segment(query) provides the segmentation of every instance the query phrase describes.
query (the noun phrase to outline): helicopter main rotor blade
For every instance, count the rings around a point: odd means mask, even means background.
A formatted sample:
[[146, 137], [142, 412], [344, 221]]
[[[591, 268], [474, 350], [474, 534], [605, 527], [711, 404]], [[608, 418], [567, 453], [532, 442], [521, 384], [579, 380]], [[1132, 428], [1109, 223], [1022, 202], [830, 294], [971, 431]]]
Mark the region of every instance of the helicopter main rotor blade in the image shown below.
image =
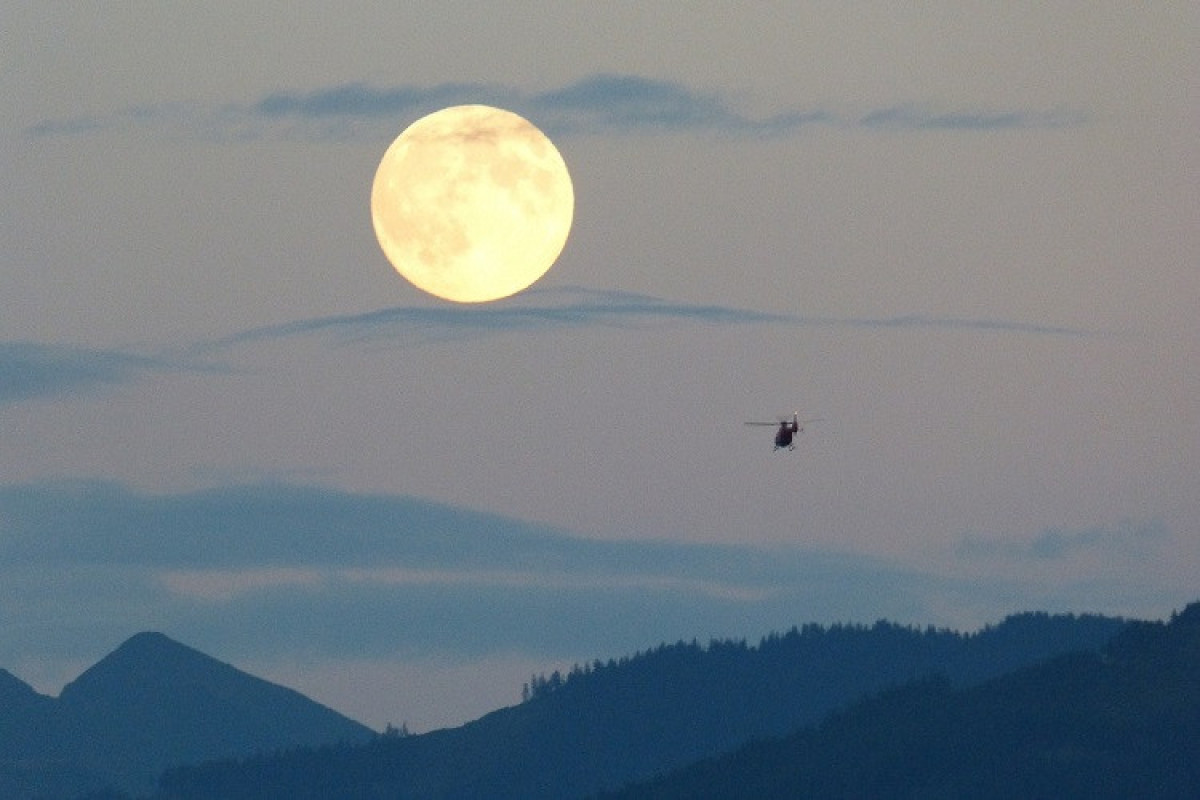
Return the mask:
[[777, 427], [781, 424], [777, 422], [745, 422], [744, 425], [759, 426], [764, 426]]

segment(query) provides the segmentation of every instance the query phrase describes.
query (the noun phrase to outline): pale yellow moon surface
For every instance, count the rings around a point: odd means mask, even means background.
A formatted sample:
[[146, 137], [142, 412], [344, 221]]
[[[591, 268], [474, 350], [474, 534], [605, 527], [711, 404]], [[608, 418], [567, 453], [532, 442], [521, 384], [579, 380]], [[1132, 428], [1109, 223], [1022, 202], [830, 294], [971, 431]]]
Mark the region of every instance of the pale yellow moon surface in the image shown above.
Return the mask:
[[549, 139], [531, 123], [513, 112], [482, 105], [466, 105], [447, 108], [423, 117], [404, 130], [385, 152], [374, 178], [371, 199], [372, 220], [381, 249], [398, 273], [417, 287], [440, 298], [460, 302], [484, 302], [507, 297], [527, 288], [551, 268], [565, 245], [574, 214], [573, 187], [564, 160]]

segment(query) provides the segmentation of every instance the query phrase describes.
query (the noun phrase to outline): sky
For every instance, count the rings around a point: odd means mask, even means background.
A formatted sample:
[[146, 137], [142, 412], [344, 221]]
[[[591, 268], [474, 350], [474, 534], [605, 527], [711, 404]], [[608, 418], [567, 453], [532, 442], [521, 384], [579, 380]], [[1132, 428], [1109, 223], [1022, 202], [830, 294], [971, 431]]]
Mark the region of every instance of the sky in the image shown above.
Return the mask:
[[[1200, 7], [1190, 2], [569, 4], [529, 0], [485, 10], [467, 1], [398, 9], [375, 3], [13, 2], [0, 13], [0, 165], [5, 189], [0, 244], [0, 666], [50, 695], [136, 632], [152, 629], [257, 675], [282, 683], [373, 727], [405, 724], [415, 732], [459, 724], [516, 701], [528, 676], [681, 641], [759, 637], [807, 623], [892, 621], [973, 630], [1028, 609], [1163, 618], [1200, 596], [1200, 49]], [[575, 221], [559, 262], [528, 291], [494, 304], [458, 305], [427, 296], [394, 274], [375, 241], [368, 208], [373, 173], [390, 141], [419, 116], [456, 103], [489, 103], [523, 114], [556, 142], [575, 184]], [[773, 452], [770, 431], [743, 422], [815, 416], [792, 452]]]

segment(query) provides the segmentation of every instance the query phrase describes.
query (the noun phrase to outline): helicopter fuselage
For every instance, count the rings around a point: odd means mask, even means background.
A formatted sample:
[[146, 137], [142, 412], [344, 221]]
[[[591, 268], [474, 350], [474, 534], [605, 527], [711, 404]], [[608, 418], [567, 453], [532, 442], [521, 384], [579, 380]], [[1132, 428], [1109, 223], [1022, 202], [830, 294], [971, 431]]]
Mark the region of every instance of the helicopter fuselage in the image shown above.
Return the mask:
[[781, 422], [775, 437], [775, 448], [778, 449], [784, 447], [793, 448], [793, 436], [799, 429], [798, 423], [788, 422]]

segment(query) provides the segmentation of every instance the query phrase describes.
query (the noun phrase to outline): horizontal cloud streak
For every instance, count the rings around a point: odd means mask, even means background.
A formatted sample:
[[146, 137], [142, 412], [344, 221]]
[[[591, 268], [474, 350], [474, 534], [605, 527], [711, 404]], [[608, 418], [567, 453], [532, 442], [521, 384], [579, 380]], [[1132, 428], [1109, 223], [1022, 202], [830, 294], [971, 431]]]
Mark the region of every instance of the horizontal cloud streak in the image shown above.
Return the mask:
[[85, 395], [106, 387], [133, 383], [157, 374], [229, 371], [229, 367], [211, 359], [243, 346], [302, 337], [324, 337], [335, 345], [349, 346], [374, 344], [413, 346], [451, 340], [568, 329], [606, 328], [639, 330], [674, 324], [741, 325], [784, 325], [825, 328], [954, 330], [1052, 336], [1084, 336], [1108, 335], [1101, 331], [1018, 321], [908, 315], [883, 318], [806, 316], [767, 312], [710, 304], [685, 304], [633, 293], [567, 287], [531, 290], [516, 298], [482, 306], [441, 305], [393, 307], [355, 314], [314, 318], [260, 327], [150, 355], [108, 349], [23, 342], [0, 342], [0, 406], [26, 401]]
[[633, 293], [567, 287], [560, 289], [536, 289], [514, 299], [481, 306], [436, 305], [395, 307], [354, 314], [314, 318], [260, 327], [152, 355], [142, 355], [117, 350], [24, 342], [0, 342], [0, 406], [24, 401], [84, 395], [105, 387], [132, 383], [156, 374], [229, 371], [227, 366], [210, 359], [244, 346], [302, 337], [323, 337], [337, 346], [377, 344], [405, 346], [517, 333], [533, 333], [566, 329], [606, 328], [640, 330], [671, 324], [770, 325], [871, 330], [913, 329], [1078, 337], [1110, 335], [1102, 331], [1019, 321], [909, 315], [879, 318], [806, 316], [758, 311], [711, 304], [686, 304]]
[[605, 292], [571, 288], [559, 291], [535, 290], [518, 299], [477, 306], [397, 307], [356, 314], [318, 318], [253, 329], [200, 346], [200, 350], [303, 335], [329, 335], [342, 342], [351, 343], [383, 340], [420, 342], [503, 333], [563, 328], [596, 327], [634, 328], [657, 322], [682, 321], [734, 324], [785, 322], [788, 316], [713, 305], [693, 305], [672, 303], [651, 297], [621, 292]]
[[451, 105], [480, 101], [472, 98], [487, 97], [489, 102], [497, 103], [505, 96], [516, 96], [511, 90], [480, 84], [443, 84], [430, 87], [407, 86], [388, 88], [375, 88], [359, 82], [304, 93], [275, 91], [254, 104], [251, 109], [252, 113], [270, 118], [301, 117], [323, 118], [338, 117], [395, 117]]
[[808, 571], [815, 577], [836, 564], [834, 557], [808, 554], [797, 564], [781, 560], [777, 552], [722, 545], [695, 545], [664, 541], [614, 542], [575, 538], [553, 528], [402, 496], [362, 495], [312, 487], [285, 485], [236, 486], [178, 495], [141, 495], [118, 485], [100, 482], [64, 482], [0, 488], [0, 561], [12, 565], [128, 566], [219, 571], [322, 567], [362, 583], [395, 584], [439, 582], [460, 583], [464, 569], [488, 583], [508, 583], [516, 576], [559, 574], [608, 578], [632, 575], [690, 581], [722, 581], [742, 586], [769, 587]]
[[149, 373], [167, 372], [193, 368], [169, 360], [126, 353], [120, 351], [26, 342], [0, 342], [0, 405], [29, 400], [87, 393], [103, 387], [136, 381]]
[[898, 317], [866, 318], [792, 317], [796, 323], [818, 326], [893, 329], [918, 328], [952, 330], [967, 330], [985, 332], [1005, 332], [1038, 335], [1065, 336], [1088, 336], [1107, 335], [1106, 332], [1086, 329], [1006, 320], [965, 318], [918, 315], [896, 316]]
[[707, 132], [760, 136], [789, 135], [815, 123], [872, 130], [926, 130], [995, 131], [1061, 127], [1085, 123], [1086, 115], [1077, 112], [1015, 109], [977, 109], [937, 110], [917, 105], [895, 105], [848, 116], [822, 107], [788, 109], [763, 117], [752, 117], [738, 111], [718, 93], [694, 89], [680, 83], [624, 74], [601, 73], [585, 77], [574, 83], [537, 94], [491, 83], [453, 83], [378, 87], [356, 82], [302, 91], [274, 91], [247, 105], [231, 105], [215, 109], [167, 104], [129, 109], [106, 118], [94, 117], [42, 121], [25, 129], [29, 137], [81, 135], [128, 126], [169, 126], [201, 136], [230, 139], [275, 136], [315, 139], [378, 138], [395, 136], [397, 120], [410, 119], [449, 105], [480, 103], [502, 106], [528, 116], [551, 135], [665, 132]]
[[900, 105], [875, 110], [862, 115], [858, 120], [858, 125], [870, 129], [992, 131], [1065, 127], [1083, 124], [1088, 119], [1083, 113], [1064, 110], [1046, 111], [964, 111], [946, 112], [913, 105]]
[[[924, 610], [924, 592], [954, 591], [946, 581], [910, 572], [878, 559], [805, 550], [644, 540], [606, 541], [579, 538], [561, 530], [403, 496], [365, 495], [294, 485], [233, 486], [186, 494], [149, 495], [114, 484], [52, 482], [0, 488], [0, 601], [8, 627], [0, 627], [0, 655], [40, 631], [124, 625], [123, 636], [142, 626], [186, 630], [198, 640], [247, 636], [246, 647], [282, 646], [301, 639], [310, 649], [357, 654], [405, 649], [481, 653], [512, 649], [542, 652], [621, 652], [683, 635], [737, 632], [751, 620], [763, 631], [816, 617], [876, 617], [888, 609], [918, 619]], [[38, 609], [55, 608], [55, 620], [44, 619]]]
[[871, 111], [851, 119], [821, 108], [790, 110], [762, 118], [752, 118], [737, 111], [717, 93], [696, 90], [679, 83], [623, 74], [597, 74], [560, 88], [533, 94], [492, 84], [445, 84], [428, 87], [407, 86], [377, 89], [364, 84], [352, 84], [304, 92], [274, 92], [253, 106], [254, 113], [270, 117], [310, 118], [326, 120], [332, 117], [358, 118], [389, 117], [426, 113], [449, 104], [482, 102], [503, 105], [533, 117], [554, 134], [632, 131], [712, 131], [758, 134], [780, 134], [793, 132], [810, 124], [821, 123], [878, 128], [993, 130], [1053, 127], [1084, 122], [1084, 115], [1061, 112], [1008, 110], [1000, 111], [936, 111], [913, 105], [900, 105]]
[[324, 336], [339, 344], [390, 343], [404, 345], [501, 334], [592, 327], [643, 329], [649, 326], [682, 323], [725, 325], [780, 325], [871, 330], [917, 329], [1082, 337], [1106, 334], [1092, 330], [1019, 321], [911, 315], [878, 318], [813, 316], [772, 313], [711, 304], [685, 304], [628, 292], [610, 292], [569, 287], [528, 291], [521, 297], [482, 306], [395, 307], [357, 314], [323, 317], [257, 328], [195, 346], [194, 353], [214, 352], [241, 345], [304, 336]]
[[685, 543], [646, 539], [609, 541], [582, 538], [560, 529], [403, 496], [358, 494], [309, 486], [283, 485], [230, 486], [183, 494], [144, 494], [113, 483], [46, 483], [0, 487], [0, 655], [76, 646], [94, 640], [110, 644], [139, 629], [156, 628], [197, 643], [220, 642], [222, 650], [273, 656], [298, 650], [359, 658], [398, 652], [471, 654], [522, 652], [556, 656], [615, 655], [677, 638], [761, 634], [809, 621], [868, 621], [882, 617], [903, 621], [945, 624], [937, 608], [968, 616], [998, 607], [1061, 606], [1063, 597], [1082, 605], [1129, 594], [1130, 586], [1092, 581], [1083, 586], [1056, 579], [1050, 587], [996, 579], [962, 580], [925, 573], [876, 558], [791, 547]]
[[1164, 540], [1168, 533], [1164, 522], [1160, 520], [1137, 522], [1126, 520], [1115, 526], [1096, 526], [1078, 529], [1048, 528], [1031, 537], [1018, 539], [972, 534], [963, 537], [958, 548], [958, 555], [969, 558], [1001, 558], [1009, 560], [1032, 562], [1059, 561], [1082, 553], [1129, 554], [1140, 553]]

